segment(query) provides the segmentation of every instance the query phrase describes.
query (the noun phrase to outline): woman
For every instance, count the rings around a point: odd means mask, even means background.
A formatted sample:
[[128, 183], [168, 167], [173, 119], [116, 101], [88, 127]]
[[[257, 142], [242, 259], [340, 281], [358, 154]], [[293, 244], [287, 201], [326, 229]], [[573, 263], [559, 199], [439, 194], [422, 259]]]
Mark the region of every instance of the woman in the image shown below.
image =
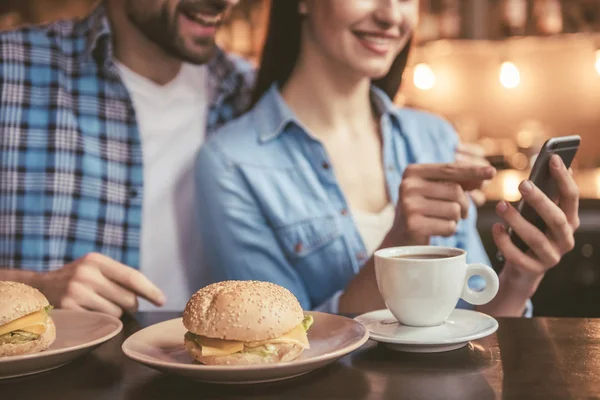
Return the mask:
[[[467, 249], [469, 262], [489, 263], [476, 229], [476, 211], [465, 194], [495, 175], [492, 167], [453, 164], [457, 138], [450, 125], [433, 115], [395, 107], [390, 98], [397, 91], [406, 62], [418, 14], [418, 0], [273, 0], [269, 31], [256, 88], [256, 104], [249, 113], [227, 126], [201, 149], [196, 167], [200, 216], [204, 253], [216, 280], [235, 279], [255, 279], [275, 282], [292, 290], [304, 308], [336, 312], [359, 313], [385, 307], [377, 290], [372, 253], [379, 247], [429, 243]], [[525, 199], [534, 206], [550, 226], [546, 235], [527, 222], [506, 202], [499, 203], [497, 212], [534, 250], [525, 255], [511, 243], [503, 224], [493, 226], [494, 239], [507, 261], [500, 277], [501, 288], [495, 300], [479, 309], [493, 315], [522, 316], [545, 271], [557, 264], [563, 254], [573, 248], [573, 232], [577, 227], [578, 193], [569, 172], [559, 160], [553, 160], [552, 172], [561, 192], [558, 206], [526, 181], [520, 187]]]

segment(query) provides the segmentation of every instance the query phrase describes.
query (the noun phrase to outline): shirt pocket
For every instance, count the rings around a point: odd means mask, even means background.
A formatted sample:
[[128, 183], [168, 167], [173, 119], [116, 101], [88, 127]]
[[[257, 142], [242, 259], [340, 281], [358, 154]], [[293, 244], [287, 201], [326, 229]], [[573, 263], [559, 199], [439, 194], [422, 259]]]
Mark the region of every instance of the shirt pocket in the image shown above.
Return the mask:
[[276, 228], [275, 232], [287, 258], [302, 279], [309, 294], [313, 308], [318, 306], [328, 299], [338, 291], [344, 289], [354, 275], [354, 268], [348, 245], [340, 225], [335, 216], [324, 216], [305, 220]]
[[341, 229], [338, 225], [335, 217], [320, 217], [298, 222], [288, 225], [282, 227], [276, 228], [277, 234], [287, 257], [292, 260], [297, 260], [310, 255], [325, 247], [334, 240], [341, 238], [343, 234]]

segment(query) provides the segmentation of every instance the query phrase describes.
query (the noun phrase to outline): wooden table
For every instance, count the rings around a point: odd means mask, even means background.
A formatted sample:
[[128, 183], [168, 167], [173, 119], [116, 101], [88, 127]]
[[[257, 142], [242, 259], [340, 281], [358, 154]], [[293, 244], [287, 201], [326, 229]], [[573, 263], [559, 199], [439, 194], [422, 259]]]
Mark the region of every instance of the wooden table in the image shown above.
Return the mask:
[[123, 340], [141, 327], [177, 316], [166, 313], [149, 313], [126, 319], [124, 331], [117, 337], [90, 354], [60, 369], [34, 376], [0, 382], [0, 399], [21, 400], [130, 399], [134, 400], [165, 399], [402, 399], [538, 399], [600, 398], [600, 320], [582, 319], [499, 319], [500, 327], [497, 334], [471, 344], [466, 348], [452, 352], [436, 354], [407, 354], [391, 352], [372, 342], [332, 365], [299, 378], [277, 383], [252, 386], [223, 386], [202, 384], [157, 372], [127, 359], [119, 349]]

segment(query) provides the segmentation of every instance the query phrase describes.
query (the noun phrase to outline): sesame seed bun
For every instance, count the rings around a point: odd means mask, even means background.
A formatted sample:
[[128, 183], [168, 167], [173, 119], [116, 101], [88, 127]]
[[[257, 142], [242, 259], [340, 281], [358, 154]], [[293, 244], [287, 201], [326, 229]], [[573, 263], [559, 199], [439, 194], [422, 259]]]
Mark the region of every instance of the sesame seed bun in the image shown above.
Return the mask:
[[21, 283], [4, 281], [0, 281], [0, 326], [1, 326], [32, 313], [37, 312], [45, 308], [49, 303], [45, 296], [36, 289], [27, 285]]
[[183, 316], [183, 323], [187, 330], [197, 335], [212, 338], [247, 342], [268, 340], [276, 338], [290, 331], [303, 321], [304, 315], [302, 308], [294, 295], [288, 290], [273, 283], [254, 281], [224, 281], [204, 287], [194, 294], [187, 304]]
[[56, 338], [56, 330], [55, 325], [52, 319], [48, 316], [47, 325], [47, 330], [38, 339], [31, 341], [15, 344], [6, 344], [0, 345], [0, 357], [9, 356], [16, 356], [26, 354], [41, 352], [49, 348]]

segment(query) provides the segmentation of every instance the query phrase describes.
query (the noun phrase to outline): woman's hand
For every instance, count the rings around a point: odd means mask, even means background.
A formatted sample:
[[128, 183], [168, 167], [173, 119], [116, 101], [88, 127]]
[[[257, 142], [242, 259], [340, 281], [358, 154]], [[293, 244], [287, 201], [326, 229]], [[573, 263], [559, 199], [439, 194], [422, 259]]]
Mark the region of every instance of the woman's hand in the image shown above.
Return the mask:
[[484, 181], [493, 178], [496, 170], [490, 166], [452, 163], [450, 164], [413, 164], [408, 166], [403, 176], [396, 213], [396, 220], [390, 233], [394, 238], [397, 245], [427, 245], [431, 236], [442, 236], [446, 237], [454, 235], [459, 221], [467, 217], [470, 203], [467, 192], [481, 187]]
[[[466, 192], [481, 187], [484, 181], [493, 178], [496, 170], [490, 166], [450, 164], [413, 164], [408, 166], [404, 173], [400, 188], [400, 193], [396, 211], [396, 218], [393, 226], [386, 236], [380, 248], [408, 245], [419, 245], [428, 244], [431, 236], [450, 236], [454, 234], [459, 220], [467, 217], [470, 203]], [[372, 257], [349, 284], [339, 300], [339, 310], [343, 313], [361, 313], [383, 308], [385, 304], [378, 290], [375, 273], [374, 258]]]
[[519, 188], [525, 201], [538, 213], [548, 226], [546, 232], [541, 231], [521, 216], [516, 209], [506, 202], [499, 203], [497, 207], [497, 213], [528, 246], [530, 250], [524, 253], [513, 244], [505, 227], [500, 223], [493, 226], [494, 241], [506, 260], [505, 269], [508, 276], [508, 283], [515, 283], [528, 290], [527, 296], [532, 296], [541, 280], [547, 271], [558, 264], [563, 256], [574, 248], [574, 231], [578, 228], [580, 223], [578, 214], [579, 200], [579, 190], [571, 174], [558, 155], [551, 157], [550, 170], [558, 188], [558, 200], [555, 202], [529, 181], [523, 181]]
[[[485, 156], [485, 152], [483, 148], [476, 144], [459, 144], [455, 153], [455, 159], [458, 164], [487, 166], [491, 165]], [[486, 194], [480, 189], [476, 189], [469, 191], [469, 195], [477, 207], [481, 207], [486, 201]]]

